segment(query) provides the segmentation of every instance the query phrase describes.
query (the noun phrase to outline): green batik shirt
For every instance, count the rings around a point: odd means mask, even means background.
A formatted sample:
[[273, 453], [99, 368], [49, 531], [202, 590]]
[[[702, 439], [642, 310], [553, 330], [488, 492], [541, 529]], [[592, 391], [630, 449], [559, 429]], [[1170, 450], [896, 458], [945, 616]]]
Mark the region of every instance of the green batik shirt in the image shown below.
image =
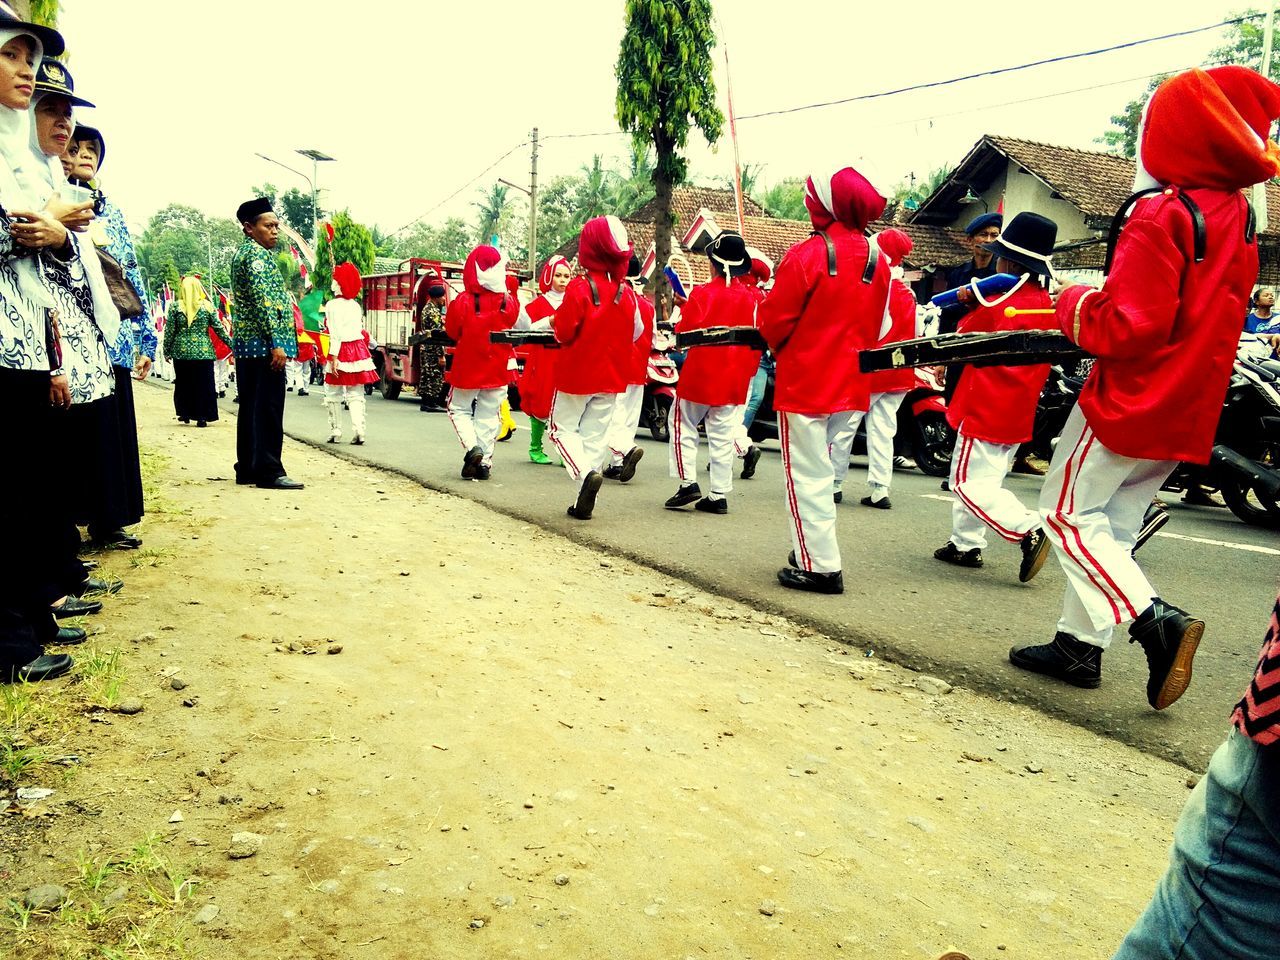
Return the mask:
[[234, 353], [237, 358], [259, 358], [268, 356], [273, 348], [281, 348], [289, 358], [297, 358], [296, 330], [290, 301], [273, 254], [247, 236], [232, 258], [231, 271], [232, 298], [234, 317]]
[[198, 308], [194, 322], [189, 322], [180, 304], [174, 303], [169, 308], [165, 326], [163, 343], [165, 356], [170, 359], [183, 360], [214, 360], [216, 356], [209, 332], [209, 326], [217, 323], [215, 314], [206, 307]]

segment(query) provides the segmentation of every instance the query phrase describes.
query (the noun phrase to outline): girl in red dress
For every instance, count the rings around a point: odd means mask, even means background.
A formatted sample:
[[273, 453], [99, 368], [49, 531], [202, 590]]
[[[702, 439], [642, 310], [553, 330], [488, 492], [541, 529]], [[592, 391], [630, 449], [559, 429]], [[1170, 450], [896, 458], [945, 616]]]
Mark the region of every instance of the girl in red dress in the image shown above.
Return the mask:
[[[543, 439], [550, 413], [554, 385], [556, 350], [534, 345], [529, 347], [525, 367], [519, 383], [521, 408], [530, 420], [530, 438], [529, 457], [532, 462], [551, 465], [552, 461], [543, 450]], [[539, 276], [540, 295], [524, 307], [516, 324], [516, 330], [550, 330], [552, 318], [563, 300], [564, 292], [573, 276], [570, 265], [564, 257], [556, 256], [547, 261]]]
[[329, 442], [337, 443], [342, 435], [339, 419], [340, 406], [345, 402], [350, 414], [353, 437], [351, 442], [356, 445], [364, 444], [366, 425], [366, 401], [364, 385], [376, 381], [377, 375], [367, 344], [367, 335], [363, 328], [363, 313], [357, 298], [361, 290], [361, 278], [357, 268], [348, 261], [334, 267], [332, 287], [334, 297], [324, 306], [330, 340], [330, 351], [325, 378], [325, 400], [330, 426]]

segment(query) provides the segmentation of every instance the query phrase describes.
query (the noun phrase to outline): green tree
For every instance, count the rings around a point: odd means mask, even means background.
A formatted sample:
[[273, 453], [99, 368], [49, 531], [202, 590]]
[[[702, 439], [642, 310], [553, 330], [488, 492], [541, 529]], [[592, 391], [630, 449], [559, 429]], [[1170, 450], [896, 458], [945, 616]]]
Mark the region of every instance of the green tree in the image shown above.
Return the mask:
[[[332, 245], [332, 259], [334, 263], [349, 261], [364, 275], [372, 271], [375, 254], [373, 238], [369, 229], [354, 220], [346, 209], [333, 215], [330, 222], [334, 230], [334, 239]], [[330, 263], [330, 244], [326, 230], [320, 229], [316, 252], [316, 263], [312, 275], [313, 285], [327, 296], [332, 278], [332, 269]]]
[[625, 218], [653, 198], [654, 192], [653, 179], [654, 163], [651, 149], [639, 150], [633, 141], [630, 149], [626, 168], [615, 174], [612, 200], [613, 212], [620, 217]]
[[60, 11], [61, 3], [57, 0], [14, 0], [12, 6], [19, 18], [33, 23], [56, 28]]
[[452, 217], [439, 227], [420, 222], [388, 242], [389, 253], [380, 254], [404, 259], [414, 257], [451, 262], [463, 261], [474, 245], [472, 241], [471, 228], [460, 218]]
[[594, 154], [590, 163], [580, 166], [581, 175], [576, 197], [577, 206], [581, 212], [583, 222], [594, 217], [615, 213], [613, 202], [615, 195], [614, 186], [615, 174], [604, 167], [601, 155]]
[[765, 190], [753, 196], [769, 215], [777, 218], [795, 220], [805, 220], [809, 218], [804, 203], [805, 180], [797, 178], [788, 178], [782, 180]]
[[153, 291], [162, 285], [171, 265], [180, 275], [198, 273], [205, 277], [210, 276], [210, 256], [212, 252], [212, 280], [223, 286], [228, 285], [230, 259], [244, 237], [240, 226], [229, 218], [209, 217], [193, 207], [175, 203], [167, 206], [155, 214], [135, 243], [139, 262]]
[[[314, 220], [312, 214], [311, 193], [292, 188], [278, 196], [275, 201], [279, 214], [293, 229], [306, 238], [312, 238]], [[323, 211], [317, 211], [322, 218]]]
[[505, 184], [494, 183], [481, 201], [472, 202], [478, 213], [476, 229], [477, 243], [488, 244], [496, 233], [501, 238], [502, 231], [498, 228], [503, 224], [504, 215], [509, 211], [509, 189]]
[[1136, 156], [1137, 136], [1142, 113], [1146, 103], [1154, 91], [1170, 75], [1161, 74], [1152, 78], [1142, 96], [1127, 103], [1121, 113], [1114, 115], [1110, 118], [1113, 127], [1094, 141], [1105, 146], [1108, 152], [1131, 158]]
[[[710, 0], [627, 0], [625, 7], [626, 24], [618, 58], [616, 112], [621, 129], [631, 134], [636, 150], [654, 149], [655, 158], [653, 178], [657, 208], [655, 228], [657, 263], [662, 267], [670, 254], [672, 188], [686, 179], [688, 163], [680, 153], [685, 147], [691, 127], [696, 125], [710, 145], [719, 139], [724, 118], [717, 106], [710, 51], [715, 44]], [[660, 295], [658, 305], [660, 321], [668, 313], [669, 287], [661, 268], [656, 273]]]

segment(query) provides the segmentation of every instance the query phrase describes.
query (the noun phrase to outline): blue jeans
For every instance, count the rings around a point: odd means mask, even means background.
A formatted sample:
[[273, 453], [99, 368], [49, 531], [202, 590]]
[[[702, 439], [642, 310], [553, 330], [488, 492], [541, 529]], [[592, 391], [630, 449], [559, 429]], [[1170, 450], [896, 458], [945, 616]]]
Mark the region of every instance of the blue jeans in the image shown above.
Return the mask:
[[769, 370], [762, 361], [751, 381], [744, 414], [744, 427], [749, 428], [764, 398], [768, 381]]
[[1276, 960], [1280, 946], [1280, 748], [1259, 746], [1233, 729], [1213, 756], [1208, 771], [1191, 794], [1176, 827], [1169, 866], [1152, 899], [1116, 953], [1114, 960], [1224, 960]]

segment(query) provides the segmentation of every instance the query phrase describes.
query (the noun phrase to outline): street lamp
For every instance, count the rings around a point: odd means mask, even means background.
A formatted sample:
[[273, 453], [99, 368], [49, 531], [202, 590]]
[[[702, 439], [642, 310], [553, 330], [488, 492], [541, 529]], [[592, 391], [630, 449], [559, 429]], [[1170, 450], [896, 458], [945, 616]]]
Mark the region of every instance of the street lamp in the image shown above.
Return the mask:
[[311, 206], [313, 218], [313, 227], [312, 238], [313, 248], [318, 245], [317, 200], [317, 183], [316, 179], [318, 163], [324, 161], [332, 161], [336, 159], [315, 150], [297, 150], [296, 152], [313, 160], [313, 174], [309, 178], [305, 173], [261, 153], [255, 153], [256, 156], [283, 168], [304, 179], [309, 185], [311, 192]]

